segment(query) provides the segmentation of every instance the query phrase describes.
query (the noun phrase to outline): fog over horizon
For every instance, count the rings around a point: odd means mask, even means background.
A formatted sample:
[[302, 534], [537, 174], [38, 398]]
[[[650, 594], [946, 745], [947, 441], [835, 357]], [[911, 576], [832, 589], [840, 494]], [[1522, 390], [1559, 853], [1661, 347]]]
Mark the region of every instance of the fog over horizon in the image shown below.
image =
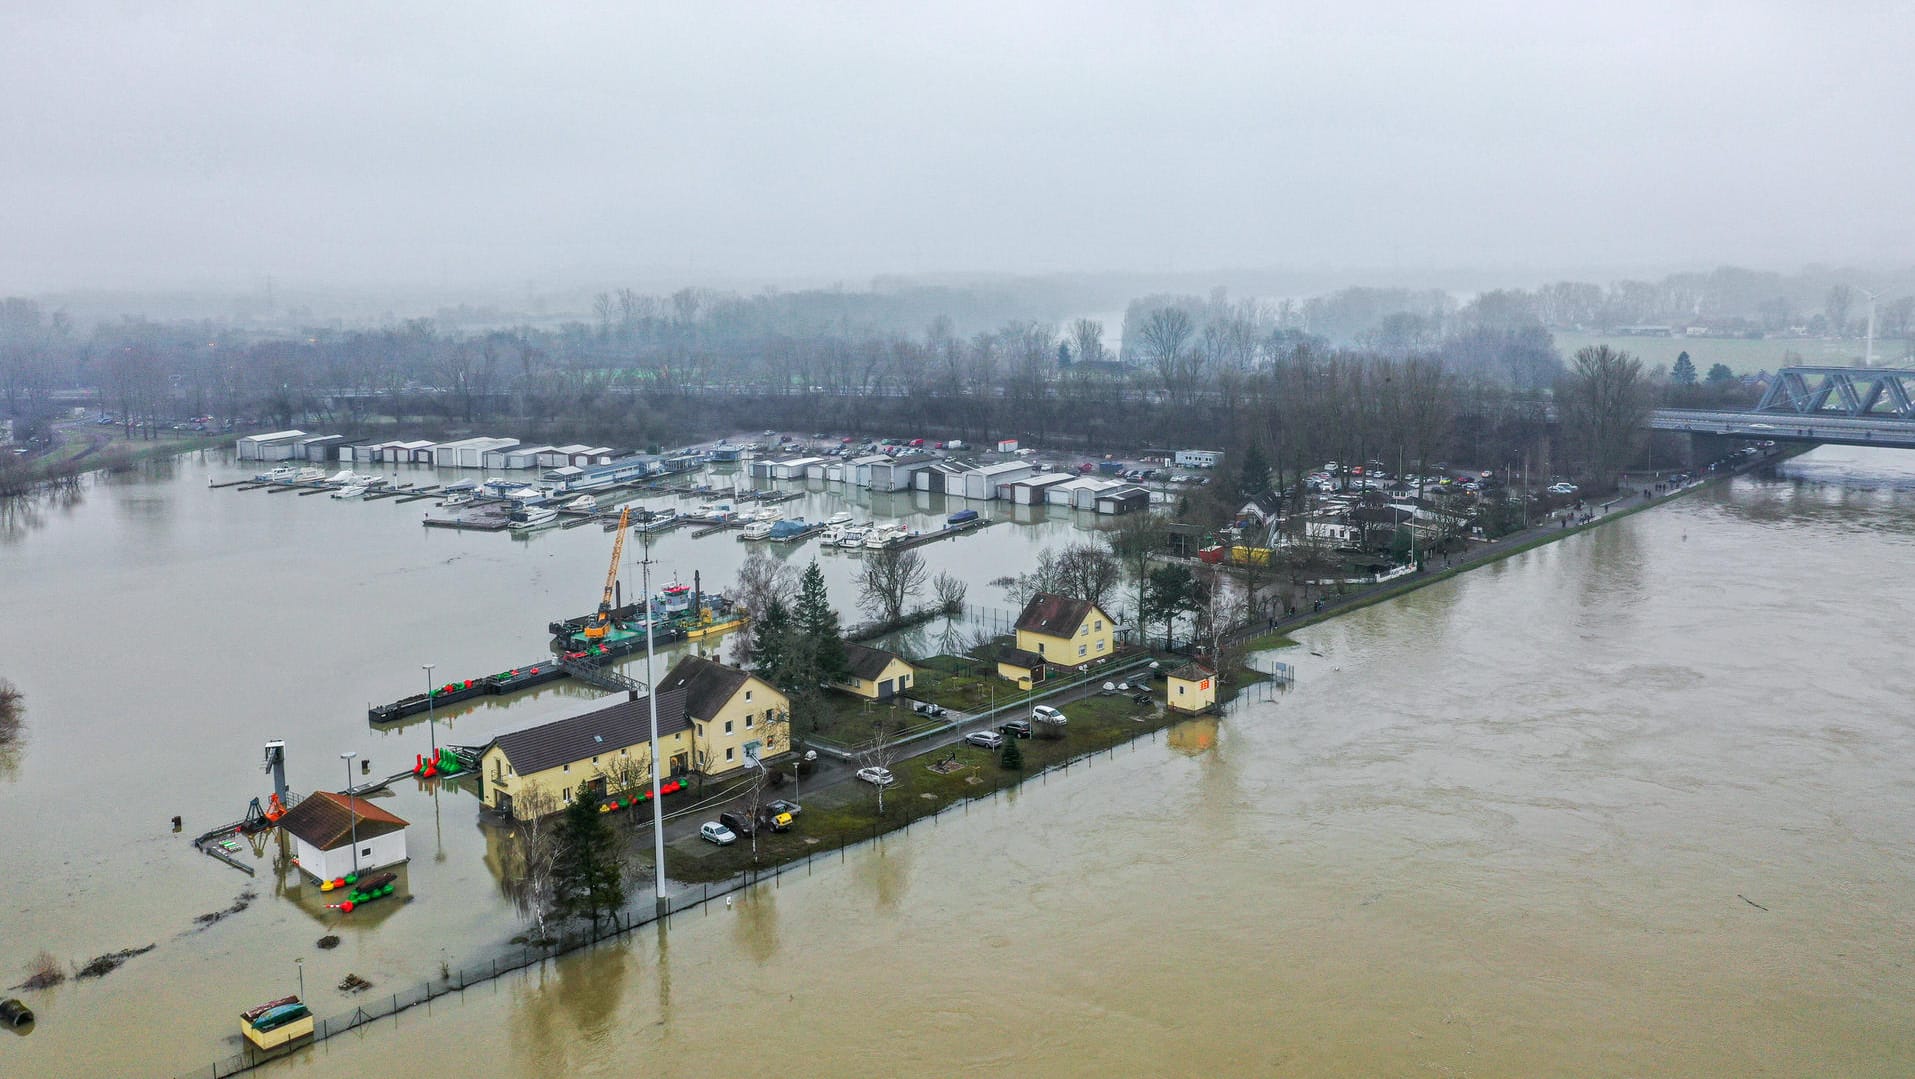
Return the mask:
[[866, 285], [877, 275], [1113, 273], [1164, 276], [1238, 268], [1409, 278], [1450, 268], [1506, 273], [1514, 286], [1577, 267], [1647, 273], [1731, 263], [1788, 271], [1810, 262], [1908, 267], [1915, 240], [1907, 193], [1915, 152], [1894, 125], [1915, 89], [1904, 46], [1915, 37], [1915, 8], [1883, 4], [1622, 4], [1568, 11], [1521, 5], [1372, 5], [1362, 13], [1240, 5], [695, 6], [490, 8], [465, 4], [277, 8], [235, 4], [26, 4], [0, 11], [4, 228], [0, 291], [252, 289], [267, 278], [307, 288], [554, 291], [613, 285]]

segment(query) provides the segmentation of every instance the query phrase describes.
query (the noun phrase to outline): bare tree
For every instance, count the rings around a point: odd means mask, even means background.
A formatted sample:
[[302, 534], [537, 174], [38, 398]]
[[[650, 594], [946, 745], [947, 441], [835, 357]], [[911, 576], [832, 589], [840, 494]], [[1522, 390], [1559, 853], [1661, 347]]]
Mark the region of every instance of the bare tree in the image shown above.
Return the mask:
[[939, 609], [949, 616], [958, 614], [962, 611], [969, 587], [961, 580], [946, 572], [940, 572], [932, 581], [933, 590]]
[[[793, 567], [775, 558], [764, 547], [754, 547], [740, 566], [735, 586], [735, 599], [753, 619], [761, 619], [774, 600], [787, 606], [797, 587], [798, 571]], [[750, 664], [753, 658], [754, 633], [735, 633], [730, 645], [733, 661], [741, 666]]]
[[1585, 347], [1577, 352], [1570, 372], [1559, 385], [1556, 396], [1564, 428], [1576, 439], [1592, 475], [1603, 483], [1612, 482], [1633, 451], [1652, 406], [1652, 396], [1640, 360], [1626, 352], [1602, 345]]
[[886, 548], [864, 558], [860, 579], [860, 605], [887, 624], [894, 624], [901, 620], [910, 600], [925, 586], [928, 570], [920, 553], [914, 550]]
[[532, 920], [538, 939], [547, 939], [547, 918], [552, 900], [556, 866], [560, 852], [557, 813], [560, 807], [552, 794], [544, 787], [529, 786], [513, 799], [514, 858], [503, 868], [502, 879], [521, 916]]
[[[897, 760], [899, 753], [894, 731], [886, 716], [881, 715], [872, 723], [872, 738], [859, 750], [859, 760], [863, 766], [881, 769], [888, 774], [893, 763]], [[884, 812], [884, 795], [887, 784], [877, 782], [877, 812], [880, 817]]]
[[1070, 335], [1074, 343], [1074, 352], [1078, 363], [1101, 363], [1109, 357], [1103, 341], [1104, 326], [1100, 321], [1089, 319], [1076, 319], [1071, 326]]

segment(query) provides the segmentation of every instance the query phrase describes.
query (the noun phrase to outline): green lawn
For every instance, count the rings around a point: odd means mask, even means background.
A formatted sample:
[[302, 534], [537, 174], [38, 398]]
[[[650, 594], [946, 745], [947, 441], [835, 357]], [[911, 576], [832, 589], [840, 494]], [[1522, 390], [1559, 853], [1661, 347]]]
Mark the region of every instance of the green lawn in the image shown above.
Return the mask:
[[[1000, 752], [962, 744], [895, 761], [890, 767], [897, 781], [884, 792], [884, 813], [877, 812], [877, 789], [866, 783], [849, 780], [811, 794], [801, 783], [795, 793], [788, 783], [777, 795], [798, 801], [804, 807], [791, 832], [760, 834], [757, 868], [761, 869], [866, 840], [961, 801], [986, 796], [1039, 773], [1047, 767], [1116, 746], [1186, 718], [1163, 708], [1160, 689], [1151, 704], [1139, 705], [1125, 695], [1095, 696], [1064, 705], [1069, 721], [1062, 739], [1019, 739], [1024, 768], [1011, 772], [1000, 767]], [[728, 847], [718, 847], [695, 836], [674, 843], [668, 857], [672, 878], [691, 883], [716, 882], [753, 868], [751, 840], [744, 837]], [[1226, 688], [1226, 698], [1263, 675], [1245, 667]], [[960, 767], [948, 774], [934, 771], [931, 766], [952, 757]]]

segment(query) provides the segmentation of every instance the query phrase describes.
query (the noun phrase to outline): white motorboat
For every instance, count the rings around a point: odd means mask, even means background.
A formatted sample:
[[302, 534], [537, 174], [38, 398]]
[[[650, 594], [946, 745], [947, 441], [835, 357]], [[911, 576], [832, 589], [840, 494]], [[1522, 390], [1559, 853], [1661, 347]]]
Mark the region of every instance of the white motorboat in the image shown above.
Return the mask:
[[323, 479], [325, 475], [323, 469], [315, 467], [306, 467], [298, 470], [293, 481], [304, 483], [317, 482]]
[[769, 538], [774, 526], [774, 522], [762, 520], [755, 520], [744, 528], [740, 538], [746, 540], [761, 540]]
[[583, 495], [564, 505], [563, 509], [586, 512], [595, 512], [598, 508], [596, 497], [589, 495]]
[[690, 515], [696, 519], [717, 523], [722, 523], [731, 519], [735, 512], [733, 506], [726, 502], [707, 502], [699, 505]]
[[448, 494], [477, 492], [479, 484], [472, 480], [462, 480], [445, 485], [443, 491]]
[[850, 525], [853, 520], [853, 516], [848, 512], [841, 511], [827, 518], [824, 523], [829, 527]]
[[904, 537], [903, 530], [881, 526], [873, 528], [867, 535], [864, 544], [867, 549], [882, 549], [894, 542]]
[[354, 472], [350, 470], [341, 470], [325, 480], [326, 483], [344, 485], [353, 483], [357, 478]]
[[774, 523], [784, 518], [783, 511], [773, 508], [765, 508], [754, 512], [752, 516], [753, 520], [761, 522]]
[[841, 548], [859, 548], [865, 544], [868, 530], [862, 526], [844, 529], [836, 545]]
[[845, 530], [844, 523], [833, 525], [828, 525], [820, 535], [820, 541], [825, 546], [836, 546], [842, 538]]
[[670, 526], [678, 519], [679, 515], [675, 508], [652, 511], [644, 511], [636, 517], [632, 527], [638, 532], [654, 532]]
[[298, 469], [293, 466], [288, 465], [276, 467], [263, 474], [255, 475], [255, 480], [259, 482], [276, 483], [285, 483], [292, 482], [298, 473]]
[[545, 492], [529, 487], [520, 487], [520, 488], [506, 492], [503, 497], [518, 502], [541, 501], [546, 497]]
[[347, 485], [334, 492], [329, 496], [333, 499], [345, 500], [362, 498], [369, 492], [369, 487], [362, 483], [355, 482]]
[[463, 506], [474, 502], [474, 496], [468, 492], [455, 492], [442, 499], [441, 506], [447, 507]]
[[514, 510], [509, 513], [510, 528], [515, 531], [528, 531], [547, 526], [557, 521], [558, 511], [552, 507], [526, 505]]

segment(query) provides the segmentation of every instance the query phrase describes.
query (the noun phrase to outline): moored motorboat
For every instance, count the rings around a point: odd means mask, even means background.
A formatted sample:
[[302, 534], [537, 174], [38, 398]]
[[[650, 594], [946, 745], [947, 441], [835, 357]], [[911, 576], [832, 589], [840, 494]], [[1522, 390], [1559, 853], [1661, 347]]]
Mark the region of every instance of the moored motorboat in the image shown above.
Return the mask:
[[547, 526], [555, 522], [558, 516], [557, 509], [544, 506], [522, 505], [508, 513], [509, 528], [515, 531], [528, 531]]
[[470, 504], [474, 501], [474, 496], [468, 492], [455, 492], [443, 499], [441, 505], [445, 507], [452, 507]]
[[294, 477], [294, 481], [304, 483], [318, 482], [323, 479], [325, 475], [324, 470], [316, 467], [306, 467], [298, 470]]
[[598, 503], [595, 497], [590, 495], [583, 495], [563, 505], [563, 509], [584, 512], [595, 512], [598, 508]]
[[754, 520], [744, 528], [740, 535], [741, 540], [762, 540], [770, 537], [775, 522], [762, 520]]
[[826, 526], [841, 526], [850, 525], [853, 520], [852, 514], [846, 511], [840, 511], [827, 518], [824, 522]]
[[363, 483], [355, 481], [335, 491], [329, 496], [333, 499], [344, 500], [363, 498], [369, 492], [369, 487]]
[[274, 467], [266, 473], [259, 474], [254, 477], [256, 482], [275, 483], [285, 483], [292, 482], [297, 475], [299, 470], [292, 465]]

